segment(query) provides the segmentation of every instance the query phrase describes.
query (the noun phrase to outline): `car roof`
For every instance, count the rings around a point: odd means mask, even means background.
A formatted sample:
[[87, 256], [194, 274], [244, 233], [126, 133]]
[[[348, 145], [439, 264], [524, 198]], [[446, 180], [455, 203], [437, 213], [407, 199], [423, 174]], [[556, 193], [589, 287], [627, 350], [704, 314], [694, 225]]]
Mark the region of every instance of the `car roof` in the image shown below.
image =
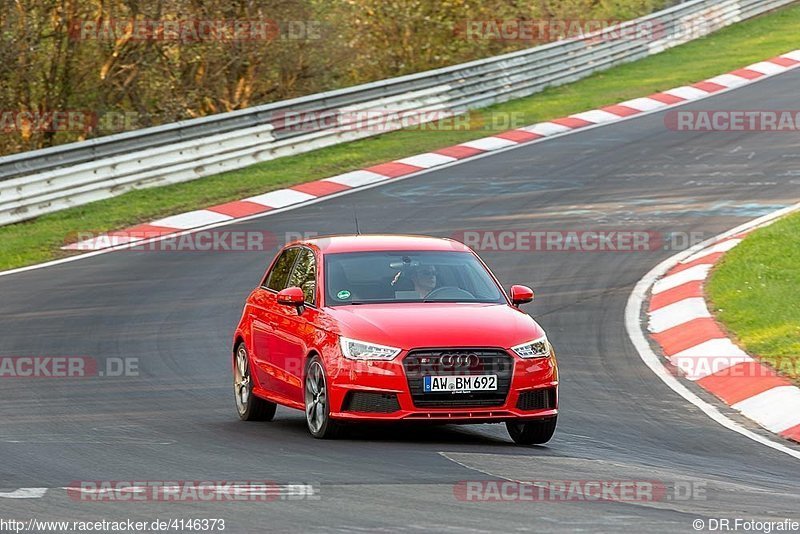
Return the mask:
[[301, 240], [296, 243], [309, 245], [317, 248], [325, 254], [352, 252], [385, 251], [449, 251], [466, 252], [471, 251], [468, 247], [457, 241], [451, 239], [414, 235], [366, 234], [368, 235], [343, 235], [319, 236], [312, 239]]

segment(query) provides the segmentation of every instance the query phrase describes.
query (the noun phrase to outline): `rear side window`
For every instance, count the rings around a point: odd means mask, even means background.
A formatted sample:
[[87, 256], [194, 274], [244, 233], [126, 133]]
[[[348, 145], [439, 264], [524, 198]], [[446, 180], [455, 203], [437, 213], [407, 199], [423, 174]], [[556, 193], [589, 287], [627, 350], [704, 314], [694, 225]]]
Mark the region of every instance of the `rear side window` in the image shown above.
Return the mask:
[[316, 279], [316, 263], [314, 253], [309, 249], [303, 248], [297, 261], [289, 282], [288, 287], [300, 287], [303, 291], [306, 304], [315, 305]]
[[274, 265], [266, 277], [264, 285], [268, 288], [275, 291], [279, 291], [287, 287], [291, 271], [299, 252], [299, 248], [292, 248], [284, 251]]

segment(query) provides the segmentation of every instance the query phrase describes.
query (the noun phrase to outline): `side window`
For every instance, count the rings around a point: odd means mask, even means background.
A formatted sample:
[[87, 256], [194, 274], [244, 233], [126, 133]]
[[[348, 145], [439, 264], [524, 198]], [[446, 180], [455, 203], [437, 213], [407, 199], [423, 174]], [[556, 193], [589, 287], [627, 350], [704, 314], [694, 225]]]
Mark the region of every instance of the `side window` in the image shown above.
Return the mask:
[[287, 287], [290, 273], [299, 252], [299, 248], [292, 248], [284, 251], [276, 262], [271, 270], [268, 274], [265, 280], [265, 286], [274, 291], [279, 291]]
[[316, 278], [316, 263], [314, 253], [310, 250], [305, 248], [301, 250], [300, 255], [290, 278], [289, 287], [299, 286], [303, 291], [306, 303], [313, 305], [315, 304]]

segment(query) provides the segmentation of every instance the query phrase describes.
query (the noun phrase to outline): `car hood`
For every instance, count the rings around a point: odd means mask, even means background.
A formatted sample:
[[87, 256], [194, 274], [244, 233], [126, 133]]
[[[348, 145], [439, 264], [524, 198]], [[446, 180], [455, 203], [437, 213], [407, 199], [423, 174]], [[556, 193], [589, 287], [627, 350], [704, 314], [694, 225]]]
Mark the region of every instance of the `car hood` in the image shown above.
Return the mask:
[[405, 350], [427, 347], [495, 347], [509, 348], [542, 336], [545, 332], [531, 317], [519, 310], [503, 304], [453, 303], [394, 303], [340, 306], [327, 309], [339, 327], [338, 334], [351, 338], [400, 348]]

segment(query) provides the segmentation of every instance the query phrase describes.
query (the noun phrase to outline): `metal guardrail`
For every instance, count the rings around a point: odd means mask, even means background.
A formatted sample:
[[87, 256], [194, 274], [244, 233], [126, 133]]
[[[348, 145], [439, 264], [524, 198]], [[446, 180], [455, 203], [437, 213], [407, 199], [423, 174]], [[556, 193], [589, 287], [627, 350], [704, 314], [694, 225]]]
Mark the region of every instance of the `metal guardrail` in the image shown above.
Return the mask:
[[[602, 31], [585, 38], [567, 40], [458, 65], [216, 115], [118, 134], [0, 158], [0, 225], [21, 221], [47, 213], [124, 193], [129, 190], [192, 180], [284, 156], [300, 153], [401, 128], [406, 122], [392, 115], [398, 113], [423, 123], [432, 112], [438, 118], [532, 94], [548, 87], [567, 83], [622, 63], [636, 60], [711, 33], [718, 29], [799, 0], [693, 0], [620, 25], [618, 29], [653, 27], [652, 39], [602, 38]], [[306, 119], [285, 121], [286, 115], [301, 116], [307, 111]], [[368, 112], [375, 118], [362, 123], [364, 115], [357, 112]], [[335, 124], [320, 124], [327, 115]]]

